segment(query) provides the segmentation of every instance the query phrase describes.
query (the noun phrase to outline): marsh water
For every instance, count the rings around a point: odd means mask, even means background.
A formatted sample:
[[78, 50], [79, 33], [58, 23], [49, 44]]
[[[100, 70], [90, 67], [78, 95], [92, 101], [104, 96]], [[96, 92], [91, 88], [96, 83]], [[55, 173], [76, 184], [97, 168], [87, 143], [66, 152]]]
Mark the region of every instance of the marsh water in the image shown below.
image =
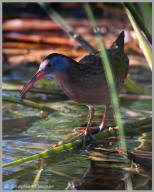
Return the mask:
[[[122, 156], [114, 152], [115, 148], [120, 147], [117, 137], [106, 138], [98, 147], [93, 146], [89, 152], [87, 153], [79, 148], [65, 151], [53, 156], [46, 158], [44, 161], [39, 181], [35, 189], [65, 189], [69, 188], [86, 189], [125, 189], [124, 178], [130, 172], [134, 189], [151, 189], [151, 169], [150, 165], [151, 161], [151, 157], [145, 157], [144, 152], [151, 152], [152, 132], [150, 120], [147, 125], [134, 128], [126, 132], [126, 139], [128, 150], [138, 150], [143, 151], [137, 159], [142, 159], [142, 163], [137, 165], [131, 169], [127, 170], [128, 166]], [[47, 112], [21, 105], [8, 102], [3, 102], [3, 164], [35, 154], [44, 151], [71, 133], [74, 128], [87, 125], [88, 111], [87, 107], [70, 100], [64, 95], [57, 83], [54, 81], [48, 85], [55, 95], [34, 93], [31, 92], [27, 93], [26, 98], [41, 103], [46, 104], [54, 110], [53, 112]], [[39, 159], [3, 169], [3, 189], [31, 189], [32, 185], [41, 165], [41, 160]], [[133, 123], [133, 122], [148, 118], [151, 116], [151, 98], [135, 99], [121, 97], [121, 112], [123, 122]], [[31, 67], [22, 67], [14, 70], [14, 72], [4, 76], [4, 88], [6, 84], [18, 85], [20, 80], [20, 84], [26, 82], [36, 69], [30, 66]], [[96, 111], [93, 123], [94, 126], [99, 125], [104, 110], [104, 106], [95, 106]], [[18, 91], [3, 91], [3, 95], [10, 95], [19, 98], [21, 93]], [[34, 87], [43, 87], [46, 82], [45, 80], [40, 80]], [[21, 71], [28, 75], [22, 76]]]

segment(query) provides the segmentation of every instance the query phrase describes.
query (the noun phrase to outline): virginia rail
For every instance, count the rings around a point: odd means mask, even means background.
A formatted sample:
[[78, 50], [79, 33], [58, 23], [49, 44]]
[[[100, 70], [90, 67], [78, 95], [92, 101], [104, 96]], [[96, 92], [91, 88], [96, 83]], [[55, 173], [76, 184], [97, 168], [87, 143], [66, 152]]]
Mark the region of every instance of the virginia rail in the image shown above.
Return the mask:
[[[88, 55], [84, 57], [78, 62], [67, 56], [60, 54], [55, 53], [51, 54], [44, 58], [38, 70], [31, 80], [26, 84], [21, 93], [22, 98], [28, 90], [36, 81], [45, 76], [46, 77], [51, 76], [56, 79], [67, 96], [68, 96], [73, 100], [80, 103], [87, 105], [89, 109], [89, 117], [87, 127], [85, 128], [85, 132], [83, 138], [83, 142], [85, 146], [85, 139], [87, 135], [88, 135], [95, 140], [94, 136], [92, 135], [90, 130], [91, 128], [91, 124], [94, 114], [94, 105], [105, 105], [105, 110], [103, 118], [101, 123], [99, 127], [99, 131], [102, 131], [104, 127], [109, 106], [111, 99], [107, 81], [103, 67], [101, 58], [98, 51], [96, 53]], [[124, 52], [124, 32], [122, 31], [118, 37], [107, 51], [110, 61], [115, 78], [116, 87], [118, 92], [119, 92], [123, 85], [124, 80], [127, 76], [129, 65], [129, 61], [127, 56]]]

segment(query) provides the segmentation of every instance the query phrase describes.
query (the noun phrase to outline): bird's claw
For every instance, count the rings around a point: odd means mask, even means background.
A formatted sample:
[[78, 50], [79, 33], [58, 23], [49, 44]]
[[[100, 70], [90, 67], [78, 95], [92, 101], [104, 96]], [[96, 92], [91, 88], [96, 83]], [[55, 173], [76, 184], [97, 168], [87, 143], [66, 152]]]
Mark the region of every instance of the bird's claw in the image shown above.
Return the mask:
[[[81, 131], [85, 132], [87, 129], [87, 127], [86, 127], [77, 127], [72, 130], [74, 131]], [[88, 127], [91, 131], [92, 129], [94, 128], [90, 126], [91, 127]]]
[[76, 131], [85, 131], [87, 127], [77, 127], [72, 130]]
[[82, 136], [82, 140], [83, 144], [82, 148], [85, 149], [86, 145], [86, 139], [88, 136], [94, 141], [96, 145], [98, 145], [98, 141], [97, 140], [91, 132], [89, 128], [90, 127], [86, 128], [86, 129], [83, 135]]

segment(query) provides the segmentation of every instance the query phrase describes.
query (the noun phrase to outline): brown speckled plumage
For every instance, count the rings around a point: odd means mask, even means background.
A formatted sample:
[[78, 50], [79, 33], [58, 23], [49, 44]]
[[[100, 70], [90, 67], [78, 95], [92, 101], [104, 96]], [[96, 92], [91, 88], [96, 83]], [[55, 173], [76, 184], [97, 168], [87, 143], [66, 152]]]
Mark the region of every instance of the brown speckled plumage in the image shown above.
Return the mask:
[[[104, 128], [106, 117], [110, 102], [110, 92], [108, 88], [108, 84], [106, 79], [105, 72], [103, 67], [101, 58], [98, 51], [97, 53], [88, 55], [84, 57], [78, 62], [69, 57], [56, 53], [48, 55], [41, 64], [39, 69], [32, 79], [27, 83], [21, 94], [23, 97], [30, 87], [38, 80], [44, 76], [52, 76], [60, 83], [61, 87], [66, 94], [72, 99], [79, 103], [85, 104], [88, 106], [90, 114], [87, 126], [85, 129], [85, 133], [83, 138], [83, 142], [85, 146], [85, 138], [88, 134], [95, 140], [94, 136], [90, 132], [91, 123], [94, 113], [93, 105], [106, 105], [105, 110], [101, 125], [98, 127], [101, 132]], [[127, 75], [129, 66], [129, 61], [127, 56], [124, 52], [124, 32], [122, 32], [117, 39], [111, 46], [107, 51], [110, 61], [113, 73], [114, 73], [116, 86], [118, 91], [119, 92]]]
[[[58, 72], [55, 76], [55, 78], [57, 74], [57, 79], [60, 83], [65, 93], [74, 100], [80, 103], [96, 105], [107, 104], [111, 103], [110, 102], [110, 94], [108, 88], [107, 79], [106, 81], [105, 72], [102, 63], [101, 57], [99, 56], [99, 52], [97, 53], [88, 55], [83, 58], [78, 62], [77, 62], [70, 58], [66, 57], [70, 65], [70, 66], [58, 79]], [[109, 57], [113, 72], [115, 76], [115, 80], [118, 92], [120, 91], [123, 82], [126, 77], [128, 72], [129, 62], [127, 55], [124, 53], [123, 44], [124, 39], [122, 33], [117, 40], [113, 43], [111, 47], [107, 52]], [[67, 81], [61, 81], [62, 77], [66, 76]], [[118, 40], [118, 44], [117, 46], [117, 42]]]

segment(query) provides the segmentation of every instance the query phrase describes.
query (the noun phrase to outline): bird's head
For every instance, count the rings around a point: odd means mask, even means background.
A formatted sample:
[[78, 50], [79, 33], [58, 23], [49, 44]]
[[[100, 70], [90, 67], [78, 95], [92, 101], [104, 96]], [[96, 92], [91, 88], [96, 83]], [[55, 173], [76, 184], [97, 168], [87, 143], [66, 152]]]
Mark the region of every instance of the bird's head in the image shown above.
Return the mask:
[[40, 65], [39, 69], [38, 70], [32, 78], [24, 87], [22, 90], [21, 95], [22, 98], [28, 90], [32, 87], [35, 82], [42, 78], [46, 76], [51, 75], [57, 72], [65, 72], [69, 67], [70, 66], [68, 57], [65, 56], [60, 54], [54, 53], [55, 54], [51, 54], [44, 58], [44, 59]]

